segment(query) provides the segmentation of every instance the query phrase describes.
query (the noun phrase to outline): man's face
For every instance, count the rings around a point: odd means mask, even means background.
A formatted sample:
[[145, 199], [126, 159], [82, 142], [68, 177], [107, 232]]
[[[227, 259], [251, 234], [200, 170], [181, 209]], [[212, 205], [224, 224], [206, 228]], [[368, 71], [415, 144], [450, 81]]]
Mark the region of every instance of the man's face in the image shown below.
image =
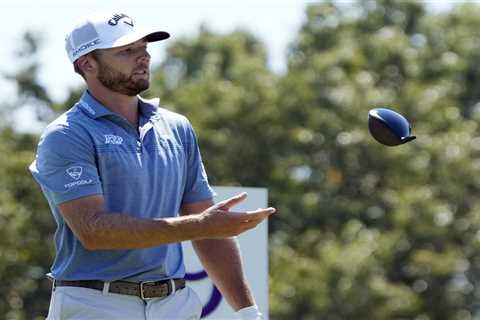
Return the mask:
[[134, 96], [149, 88], [149, 72], [150, 56], [147, 51], [147, 41], [141, 40], [129, 45], [117, 48], [104, 50], [96, 55], [98, 66], [97, 78], [104, 86], [112, 91], [130, 96]]

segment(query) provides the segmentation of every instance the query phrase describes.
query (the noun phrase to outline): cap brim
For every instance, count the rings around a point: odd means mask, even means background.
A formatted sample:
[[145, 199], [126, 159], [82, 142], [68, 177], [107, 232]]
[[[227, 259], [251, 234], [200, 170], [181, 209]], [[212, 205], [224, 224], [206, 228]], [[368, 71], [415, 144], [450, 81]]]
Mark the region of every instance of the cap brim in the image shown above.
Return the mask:
[[113, 43], [107, 44], [105, 46], [101, 46], [98, 48], [111, 48], [123, 46], [130, 44], [139, 40], [144, 39], [148, 42], [153, 42], [157, 41], [164, 40], [170, 37], [170, 34], [164, 31], [145, 32], [144, 30], [138, 32], [132, 33], [118, 39]]
[[170, 35], [168, 32], [162, 31], [158, 31], [149, 34], [144, 38], [149, 42], [154, 42], [167, 39], [171, 36]]

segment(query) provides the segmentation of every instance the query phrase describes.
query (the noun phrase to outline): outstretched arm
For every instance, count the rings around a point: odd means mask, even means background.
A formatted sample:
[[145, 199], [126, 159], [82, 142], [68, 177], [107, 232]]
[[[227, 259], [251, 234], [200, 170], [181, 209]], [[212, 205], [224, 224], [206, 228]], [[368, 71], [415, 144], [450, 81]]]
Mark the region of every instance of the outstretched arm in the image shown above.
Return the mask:
[[228, 205], [232, 202], [235, 202], [235, 198], [229, 199], [221, 203], [207, 208], [199, 213], [177, 217], [157, 219], [145, 219], [136, 217], [130, 213], [109, 212], [105, 207], [103, 195], [94, 195], [65, 202], [59, 205], [62, 216], [70, 228], [85, 248], [90, 250], [113, 249], [128, 249], [152, 247], [168, 243], [211, 238], [224, 238], [234, 236], [254, 227], [273, 212], [271, 208], [259, 209], [249, 213], [245, 212], [234, 214], [222, 209], [221, 205]]

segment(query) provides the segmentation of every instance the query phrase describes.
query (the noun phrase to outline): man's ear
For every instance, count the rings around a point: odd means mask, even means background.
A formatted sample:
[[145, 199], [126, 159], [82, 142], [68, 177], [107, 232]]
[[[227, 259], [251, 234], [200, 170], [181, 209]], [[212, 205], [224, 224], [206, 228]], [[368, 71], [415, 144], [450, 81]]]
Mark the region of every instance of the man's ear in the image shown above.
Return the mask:
[[86, 74], [95, 72], [97, 65], [96, 61], [91, 56], [87, 54], [88, 55], [83, 56], [78, 59], [78, 67]]

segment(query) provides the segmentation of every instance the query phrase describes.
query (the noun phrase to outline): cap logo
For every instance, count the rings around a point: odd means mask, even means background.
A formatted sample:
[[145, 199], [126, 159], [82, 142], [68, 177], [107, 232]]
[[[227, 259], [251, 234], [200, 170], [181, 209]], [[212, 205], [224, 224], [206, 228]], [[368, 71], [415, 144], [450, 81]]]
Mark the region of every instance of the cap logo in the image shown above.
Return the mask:
[[134, 26], [133, 19], [125, 14], [121, 13], [123, 14], [114, 14], [112, 18], [108, 21], [108, 24], [112, 26], [116, 26], [121, 19], [125, 18], [127, 19], [122, 21], [126, 24], [131, 26], [132, 27]]
[[101, 42], [101, 40], [97, 38], [98, 39], [96, 39], [85, 44], [81, 46], [77, 49], [73, 51], [72, 56], [74, 57], [76, 56], [81, 52], [91, 47], [95, 46]]

